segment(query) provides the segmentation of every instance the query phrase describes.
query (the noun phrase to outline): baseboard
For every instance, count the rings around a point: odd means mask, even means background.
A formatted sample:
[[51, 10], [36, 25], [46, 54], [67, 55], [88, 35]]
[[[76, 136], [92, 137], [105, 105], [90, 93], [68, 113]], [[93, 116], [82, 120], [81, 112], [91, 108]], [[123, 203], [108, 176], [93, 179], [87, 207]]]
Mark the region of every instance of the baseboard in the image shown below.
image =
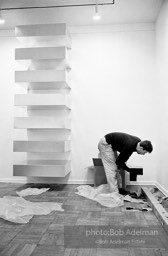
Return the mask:
[[27, 179], [23, 177], [24, 178], [17, 178], [13, 177], [11, 178], [0, 178], [0, 182], [5, 183], [27, 183]]
[[0, 178], [0, 182], [7, 183], [45, 183], [54, 184], [52, 183], [61, 184], [73, 184], [71, 185], [79, 184], [83, 185], [90, 184], [90, 185], [94, 184], [93, 180], [65, 180], [58, 180], [58, 178], [53, 179], [53, 178], [44, 178], [36, 177], [38, 178], [30, 177], [13, 177], [11, 178]]
[[[19, 177], [12, 177], [10, 178], [0, 178], [0, 182], [9, 183], [30, 183], [28, 182], [35, 183], [50, 183], [48, 184], [57, 183], [64, 184], [65, 182], [64, 180], [58, 180], [57, 178], [53, 179], [49, 178], [40, 178], [40, 177], [35, 178]], [[168, 192], [161, 184], [156, 181], [127, 181], [127, 185], [141, 185], [146, 186], [148, 185], [155, 186], [166, 196], [168, 196]], [[83, 185], [88, 184], [94, 184], [94, 181], [92, 180], [85, 180], [81, 179], [79, 180], [67, 180], [66, 179], [66, 184], [73, 184], [71, 185], [79, 184]]]
[[[57, 178], [52, 178], [30, 177], [12, 177], [10, 178], [0, 178], [0, 182], [13, 183], [27, 183], [31, 182], [38, 183], [56, 183], [65, 184], [63, 183], [70, 184], [94, 184], [94, 181], [92, 180], [85, 180], [81, 179], [75, 180], [66, 180], [66, 183], [65, 180], [61, 180]], [[162, 186], [157, 183], [157, 185], [156, 185], [156, 181], [129, 181], [128, 180], [127, 185], [152, 185], [158, 186], [159, 189]], [[163, 191], [163, 188], [162, 189]]]

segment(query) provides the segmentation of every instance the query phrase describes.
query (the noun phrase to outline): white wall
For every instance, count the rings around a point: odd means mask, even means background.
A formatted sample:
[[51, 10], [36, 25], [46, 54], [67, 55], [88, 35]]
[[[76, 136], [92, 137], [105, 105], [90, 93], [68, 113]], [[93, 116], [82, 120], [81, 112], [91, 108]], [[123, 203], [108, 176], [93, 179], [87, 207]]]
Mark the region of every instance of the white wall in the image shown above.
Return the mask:
[[159, 165], [157, 175], [157, 180], [160, 184], [162, 186], [166, 189], [168, 190], [168, 159], [167, 155], [168, 143], [168, 138], [167, 134], [168, 128], [168, 110], [167, 112], [168, 106], [168, 87], [167, 89], [168, 81], [168, 70], [167, 72], [168, 66], [168, 0], [164, 1], [156, 23], [156, 45], [157, 55], [158, 77], [158, 101], [160, 104], [161, 114], [159, 119], [158, 117], [158, 132], [160, 137], [159, 144], [159, 150], [158, 159]]
[[130, 159], [130, 164], [141, 165], [144, 167], [144, 175], [140, 180], [155, 180], [156, 175], [157, 153], [156, 140], [157, 142], [157, 124], [155, 116], [157, 109], [155, 102], [155, 51], [154, 47], [155, 39], [155, 31], [145, 31], [146, 27], [145, 24], [141, 31], [128, 31], [129, 26], [125, 26], [122, 31], [118, 32], [97, 33], [79, 34], [73, 35], [73, 48], [71, 57], [73, 78], [73, 119], [73, 163], [74, 177], [85, 179], [86, 175], [85, 167], [92, 165], [91, 158], [97, 156], [98, 151], [97, 146], [98, 140], [107, 133], [114, 131], [121, 131], [136, 135], [143, 139], [150, 139], [154, 144], [155, 150], [153, 154], [142, 157], [135, 154]]
[[[158, 128], [159, 126], [157, 118], [159, 114], [157, 103], [156, 76], [155, 63], [155, 33], [152, 24], [142, 24], [141, 26], [134, 24], [133, 26], [129, 25], [115, 27], [111, 26], [110, 28], [106, 26], [92, 28], [88, 27], [79, 29], [76, 34], [72, 28], [72, 49], [70, 53], [72, 88], [72, 172], [68, 178], [70, 182], [74, 182], [83, 183], [92, 181], [92, 172], [87, 170], [92, 164], [92, 157], [96, 157], [98, 153], [97, 145], [100, 138], [107, 133], [114, 131], [120, 131], [129, 133], [138, 136], [142, 139], [148, 139], [152, 141], [154, 145], [154, 152], [148, 155], [142, 156], [135, 154], [131, 157], [129, 163], [136, 165], [140, 165], [144, 167], [144, 175], [138, 180], [147, 181], [156, 180], [158, 163]], [[0, 77], [1, 91], [0, 110], [3, 121], [0, 128], [1, 143], [0, 144], [0, 180], [8, 180], [13, 179], [12, 175], [12, 164], [17, 153], [12, 153], [13, 119], [14, 71], [17, 67], [14, 61], [14, 48], [19, 45], [14, 37], [0, 37], [0, 57], [1, 73]], [[49, 178], [43, 181], [50, 182]], [[61, 183], [66, 181], [59, 180]]]

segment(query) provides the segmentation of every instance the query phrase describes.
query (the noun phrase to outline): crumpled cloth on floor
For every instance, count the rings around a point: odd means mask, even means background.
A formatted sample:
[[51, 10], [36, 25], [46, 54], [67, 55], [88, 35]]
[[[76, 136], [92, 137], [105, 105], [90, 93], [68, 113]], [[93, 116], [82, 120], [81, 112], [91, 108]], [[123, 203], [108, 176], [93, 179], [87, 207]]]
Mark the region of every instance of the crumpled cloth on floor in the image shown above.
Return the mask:
[[75, 193], [86, 198], [96, 201], [102, 205], [102, 206], [111, 207], [118, 207], [124, 205], [123, 198], [123, 196], [116, 192], [110, 193], [109, 190], [109, 186], [106, 184], [102, 184], [104, 185], [101, 185], [96, 188], [92, 187], [88, 185], [82, 185], [77, 187], [77, 190], [79, 191], [75, 192]]
[[102, 205], [103, 206], [111, 208], [114, 207], [119, 207], [124, 205], [124, 201], [127, 201], [135, 203], [139, 203], [143, 204], [145, 202], [141, 199], [135, 199], [130, 197], [132, 196], [126, 195], [127, 196], [122, 195], [117, 192], [111, 192], [110, 193], [108, 184], [103, 184], [97, 187], [96, 188], [88, 185], [82, 185], [77, 187], [77, 190], [79, 191], [75, 192], [75, 193], [86, 198], [96, 201]]
[[20, 191], [16, 191], [16, 192], [19, 196], [23, 197], [31, 195], [38, 195], [45, 192], [49, 190], [49, 188], [40, 188], [42, 189], [34, 188], [28, 188]]
[[35, 215], [45, 215], [49, 214], [52, 210], [59, 211], [64, 211], [64, 209], [62, 209], [62, 203], [50, 202], [32, 202], [28, 201], [21, 197], [7, 196], [2, 197], [4, 198], [0, 198], [0, 217], [6, 220], [17, 223], [28, 223], [31, 218]]

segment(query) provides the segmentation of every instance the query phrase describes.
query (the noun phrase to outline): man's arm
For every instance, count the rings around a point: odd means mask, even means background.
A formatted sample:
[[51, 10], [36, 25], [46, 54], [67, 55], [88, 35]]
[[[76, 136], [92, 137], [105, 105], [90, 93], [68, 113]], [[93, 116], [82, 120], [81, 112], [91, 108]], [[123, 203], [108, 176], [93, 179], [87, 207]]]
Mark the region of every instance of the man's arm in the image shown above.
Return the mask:
[[116, 161], [116, 164], [120, 167], [129, 172], [130, 170], [130, 169], [125, 163], [129, 158], [132, 154], [132, 151], [128, 150], [123, 150], [119, 155]]

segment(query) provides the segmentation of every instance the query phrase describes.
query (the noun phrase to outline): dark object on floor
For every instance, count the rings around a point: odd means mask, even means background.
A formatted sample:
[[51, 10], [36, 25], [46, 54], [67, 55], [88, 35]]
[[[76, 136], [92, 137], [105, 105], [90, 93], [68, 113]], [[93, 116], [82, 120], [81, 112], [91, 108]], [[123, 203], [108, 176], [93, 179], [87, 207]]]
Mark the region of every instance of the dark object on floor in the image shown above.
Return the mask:
[[133, 198], [138, 199], [139, 198], [135, 192], [128, 192], [128, 195], [132, 197]]
[[144, 199], [144, 197], [142, 198], [142, 195], [140, 195], [138, 196], [136, 192], [133, 192], [125, 190], [121, 188], [119, 188], [119, 193], [122, 195], [128, 195], [132, 198], [136, 199]]
[[132, 210], [143, 211], [147, 212], [145, 211], [151, 211], [152, 209], [150, 207], [146, 208], [132, 207], [126, 207], [126, 210]]
[[155, 193], [159, 192], [159, 189], [156, 187], [154, 187], [150, 189], [150, 191], [152, 194]]
[[130, 168], [129, 172], [130, 174], [130, 181], [136, 181], [137, 179], [137, 175], [143, 175], [143, 168]]
[[168, 208], [168, 198], [166, 197], [162, 200], [162, 204], [164, 208]]
[[126, 210], [134, 210], [134, 208], [132, 207], [126, 207]]
[[129, 192], [122, 188], [119, 188], [119, 193], [122, 195], [127, 195], [128, 193]]
[[119, 193], [123, 195], [128, 195], [133, 198], [138, 199], [139, 199], [141, 195], [139, 197], [136, 192], [133, 192], [125, 190], [121, 188], [119, 188]]

